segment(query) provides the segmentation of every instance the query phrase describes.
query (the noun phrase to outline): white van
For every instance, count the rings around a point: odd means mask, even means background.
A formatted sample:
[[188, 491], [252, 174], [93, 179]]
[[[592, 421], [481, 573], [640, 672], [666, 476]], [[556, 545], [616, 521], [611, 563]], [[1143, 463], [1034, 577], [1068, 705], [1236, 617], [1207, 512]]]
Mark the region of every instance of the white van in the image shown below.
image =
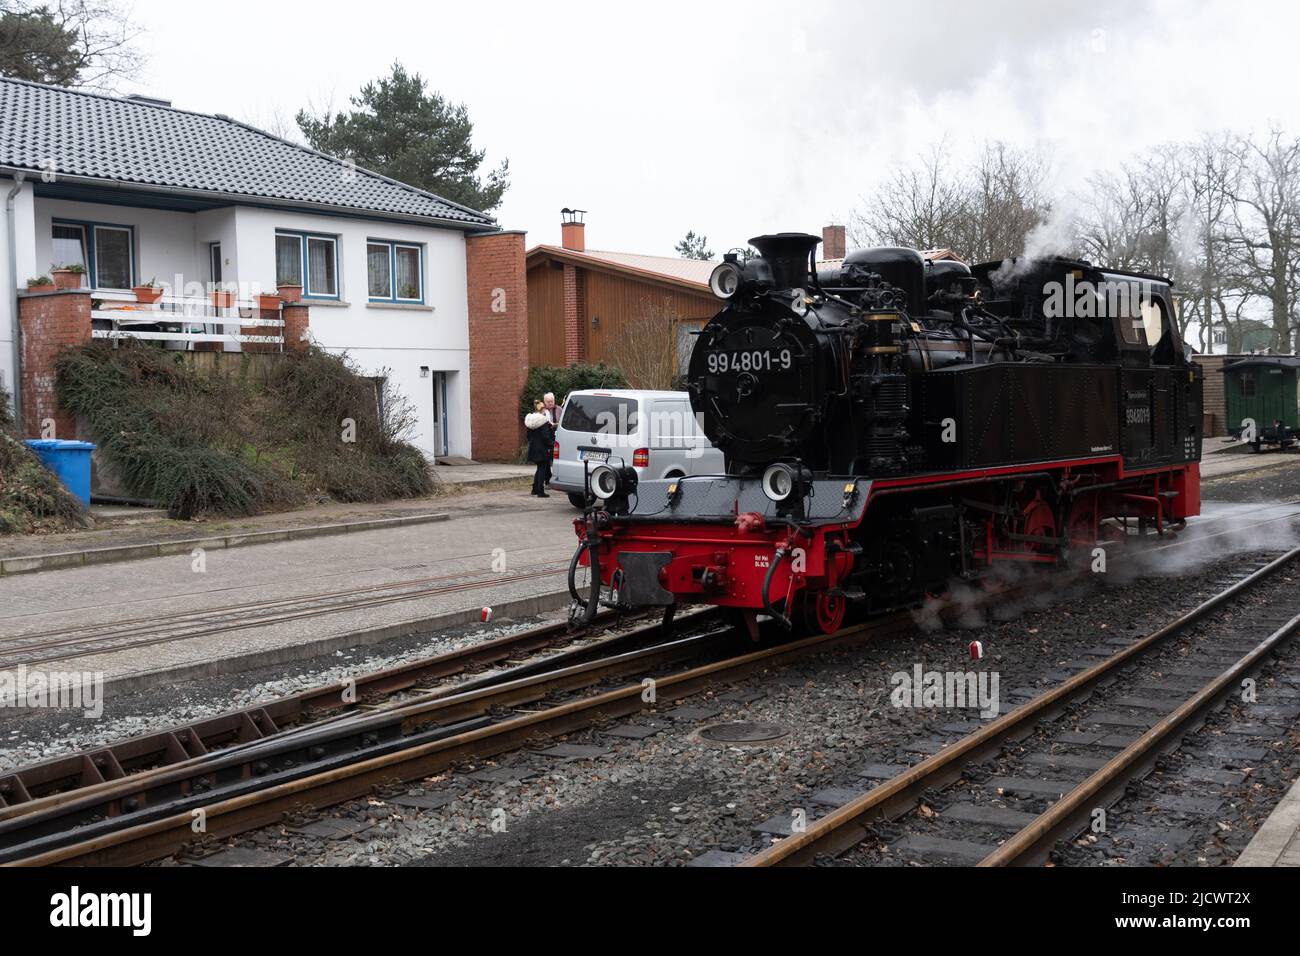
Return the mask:
[[685, 391], [578, 390], [569, 394], [564, 404], [553, 451], [551, 488], [566, 493], [574, 507], [585, 506], [585, 471], [594, 465], [615, 459], [635, 468], [639, 481], [707, 474], [724, 474], [724, 455], [703, 435]]

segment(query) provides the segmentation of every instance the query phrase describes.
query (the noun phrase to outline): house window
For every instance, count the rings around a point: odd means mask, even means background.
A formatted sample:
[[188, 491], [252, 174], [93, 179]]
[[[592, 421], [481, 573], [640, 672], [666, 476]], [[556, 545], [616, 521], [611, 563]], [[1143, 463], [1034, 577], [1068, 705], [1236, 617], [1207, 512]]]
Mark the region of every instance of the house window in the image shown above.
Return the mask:
[[121, 289], [131, 289], [133, 272], [131, 231], [125, 228], [94, 226], [94, 271], [96, 288]]
[[277, 286], [286, 285], [302, 285], [302, 237], [281, 235], [277, 234], [275, 239], [276, 259], [276, 278]]
[[423, 247], [418, 245], [389, 242], [381, 240], [371, 240], [367, 243], [368, 293], [371, 301], [387, 301], [403, 303], [424, 303], [423, 277]]
[[77, 266], [88, 269], [89, 262], [84, 227], [77, 225], [54, 223], [53, 228], [53, 263], [54, 267]]
[[303, 296], [319, 298], [338, 298], [338, 245], [336, 237], [298, 233], [276, 232], [276, 285], [303, 285]]
[[56, 222], [52, 223], [52, 252], [55, 266], [80, 265], [84, 270], [83, 284], [96, 289], [130, 289], [134, 283], [135, 274], [133, 229], [129, 227], [89, 223]]

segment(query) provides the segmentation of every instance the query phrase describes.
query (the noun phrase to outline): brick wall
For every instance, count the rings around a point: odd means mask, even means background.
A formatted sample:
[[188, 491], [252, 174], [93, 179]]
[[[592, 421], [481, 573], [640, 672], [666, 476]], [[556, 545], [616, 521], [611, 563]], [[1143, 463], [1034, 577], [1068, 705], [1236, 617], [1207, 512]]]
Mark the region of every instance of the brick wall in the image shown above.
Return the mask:
[[[21, 339], [22, 397], [25, 438], [51, 437], [70, 440], [77, 437], [74, 417], [59, 409], [55, 397], [55, 362], [59, 353], [66, 348], [88, 344], [91, 340], [91, 297], [88, 290], [68, 290], [45, 293], [22, 295], [19, 302], [19, 322]], [[53, 419], [55, 434], [48, 434], [42, 423]]]
[[571, 264], [566, 263], [563, 268], [563, 308], [565, 364], [582, 363], [586, 361], [585, 304], [585, 272]]
[[[280, 315], [284, 323], [283, 330], [284, 346], [286, 350], [304, 349], [308, 344], [309, 318], [309, 308], [304, 302], [284, 303]], [[274, 331], [274, 327], [265, 327], [263, 334]], [[265, 317], [274, 317], [269, 314]]]
[[470, 401], [472, 456], [483, 461], [513, 461], [525, 439], [518, 404], [528, 371], [528, 314], [524, 232], [514, 231], [467, 237], [466, 243], [470, 365]]
[[823, 242], [820, 257], [824, 259], [841, 259], [845, 257], [846, 251], [846, 228], [842, 225], [830, 225], [823, 227], [822, 234]]

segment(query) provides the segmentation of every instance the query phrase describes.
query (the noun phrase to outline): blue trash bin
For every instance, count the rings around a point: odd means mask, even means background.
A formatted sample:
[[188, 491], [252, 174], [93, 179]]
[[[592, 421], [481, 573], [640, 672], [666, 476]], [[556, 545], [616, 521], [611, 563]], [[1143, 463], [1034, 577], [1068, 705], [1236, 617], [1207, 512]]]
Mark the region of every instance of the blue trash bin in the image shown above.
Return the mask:
[[90, 442], [50, 439], [25, 441], [45, 467], [56, 475], [70, 492], [82, 501], [84, 505], [89, 506], [91, 483], [91, 453], [97, 446]]

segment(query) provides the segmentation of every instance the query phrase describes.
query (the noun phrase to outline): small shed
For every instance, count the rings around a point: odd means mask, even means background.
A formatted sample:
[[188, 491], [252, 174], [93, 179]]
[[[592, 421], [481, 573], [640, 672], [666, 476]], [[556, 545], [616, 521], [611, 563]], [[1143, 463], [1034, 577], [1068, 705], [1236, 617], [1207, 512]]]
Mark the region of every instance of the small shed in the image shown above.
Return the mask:
[[1223, 365], [1225, 406], [1229, 433], [1239, 437], [1245, 420], [1252, 419], [1260, 430], [1269, 429], [1277, 420], [1292, 429], [1299, 427], [1298, 413], [1297, 370], [1300, 366], [1300, 357], [1259, 355], [1249, 357]]

